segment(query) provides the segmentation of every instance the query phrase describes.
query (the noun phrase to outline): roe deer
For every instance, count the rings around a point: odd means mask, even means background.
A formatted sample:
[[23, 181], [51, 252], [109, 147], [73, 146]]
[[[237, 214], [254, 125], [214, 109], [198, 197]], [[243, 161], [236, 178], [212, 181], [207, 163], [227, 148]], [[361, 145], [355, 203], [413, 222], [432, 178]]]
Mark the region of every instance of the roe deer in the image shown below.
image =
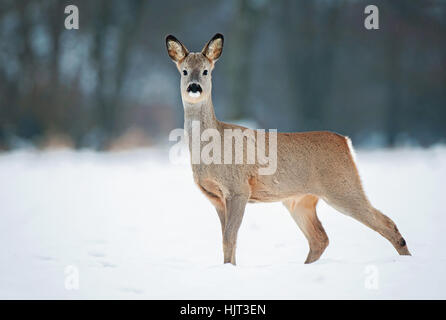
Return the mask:
[[[391, 243], [400, 255], [410, 255], [405, 241], [392, 220], [371, 205], [364, 192], [354, 159], [350, 138], [331, 132], [319, 131], [298, 133], [277, 133], [277, 170], [272, 175], [262, 175], [258, 174], [259, 163], [249, 164], [192, 164], [194, 180], [200, 189], [216, 208], [221, 224], [223, 244], [224, 263], [236, 264], [235, 256], [237, 236], [247, 202], [266, 202], [281, 201], [290, 212], [292, 217], [309, 242], [309, 252], [305, 263], [311, 263], [319, 259], [329, 242], [328, 238], [316, 214], [317, 200], [322, 199], [339, 211], [359, 221], [379, 233]], [[192, 122], [197, 121], [203, 129], [213, 129], [221, 133], [226, 129], [254, 130], [218, 121], [215, 116], [211, 95], [212, 86], [211, 75], [215, 63], [222, 53], [224, 39], [221, 34], [216, 34], [204, 47], [201, 52], [190, 53], [183, 44], [171, 35], [167, 36], [166, 43], [168, 54], [175, 63], [181, 75], [181, 95], [184, 107], [186, 136], [192, 137]], [[190, 140], [189, 148], [192, 153]], [[270, 139], [270, 134], [265, 139]]]

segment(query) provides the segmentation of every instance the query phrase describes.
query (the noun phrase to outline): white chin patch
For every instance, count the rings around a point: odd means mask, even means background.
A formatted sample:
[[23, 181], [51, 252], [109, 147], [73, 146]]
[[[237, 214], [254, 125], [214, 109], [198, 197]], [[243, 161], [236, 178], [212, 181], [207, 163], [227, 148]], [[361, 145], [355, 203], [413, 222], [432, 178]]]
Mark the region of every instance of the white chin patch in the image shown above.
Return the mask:
[[201, 93], [199, 91], [195, 92], [189, 91], [189, 93], [188, 93], [190, 97], [196, 98], [199, 97]]

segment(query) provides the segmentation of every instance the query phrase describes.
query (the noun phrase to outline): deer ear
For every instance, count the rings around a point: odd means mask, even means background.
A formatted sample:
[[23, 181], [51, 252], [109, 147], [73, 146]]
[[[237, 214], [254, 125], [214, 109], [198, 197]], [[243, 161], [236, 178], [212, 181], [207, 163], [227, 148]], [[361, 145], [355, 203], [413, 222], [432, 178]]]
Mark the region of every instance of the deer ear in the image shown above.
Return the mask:
[[189, 53], [189, 52], [185, 46], [178, 40], [173, 36], [169, 34], [166, 38], [166, 47], [169, 55], [172, 60], [177, 63], [184, 59]]
[[217, 61], [220, 56], [222, 52], [224, 40], [223, 34], [217, 33], [204, 47], [202, 51], [203, 56], [204, 55], [210, 60], [214, 62]]

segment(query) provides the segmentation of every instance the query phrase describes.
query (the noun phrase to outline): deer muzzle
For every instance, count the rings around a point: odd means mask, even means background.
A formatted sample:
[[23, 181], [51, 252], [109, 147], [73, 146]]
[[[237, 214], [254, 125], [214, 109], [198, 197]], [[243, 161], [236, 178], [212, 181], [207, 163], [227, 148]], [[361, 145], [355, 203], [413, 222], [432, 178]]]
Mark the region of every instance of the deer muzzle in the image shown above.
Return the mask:
[[187, 91], [189, 95], [190, 96], [195, 98], [200, 96], [202, 92], [202, 89], [200, 85], [196, 83], [193, 83], [188, 86]]

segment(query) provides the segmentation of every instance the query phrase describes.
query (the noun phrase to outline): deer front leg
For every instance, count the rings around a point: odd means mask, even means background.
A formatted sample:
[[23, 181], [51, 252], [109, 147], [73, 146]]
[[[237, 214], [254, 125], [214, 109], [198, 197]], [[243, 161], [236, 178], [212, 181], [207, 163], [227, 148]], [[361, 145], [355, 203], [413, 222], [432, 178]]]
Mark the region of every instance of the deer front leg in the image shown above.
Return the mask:
[[226, 215], [225, 210], [226, 212], [224, 205], [215, 205], [216, 210], [220, 220], [222, 233], [222, 236], [224, 236], [225, 227], [226, 221]]
[[240, 227], [243, 217], [248, 196], [244, 195], [237, 195], [239, 194], [226, 198], [226, 222], [223, 234], [223, 243], [224, 259], [224, 263], [230, 263], [234, 265], [236, 264], [236, 260], [235, 256], [236, 252], [236, 244], [238, 231]]
[[199, 184], [198, 185], [200, 189], [210, 201], [212, 203], [216, 210], [221, 224], [222, 235], [223, 237], [226, 223], [226, 210], [225, 201], [222, 195], [219, 195], [210, 191], [203, 186]]

